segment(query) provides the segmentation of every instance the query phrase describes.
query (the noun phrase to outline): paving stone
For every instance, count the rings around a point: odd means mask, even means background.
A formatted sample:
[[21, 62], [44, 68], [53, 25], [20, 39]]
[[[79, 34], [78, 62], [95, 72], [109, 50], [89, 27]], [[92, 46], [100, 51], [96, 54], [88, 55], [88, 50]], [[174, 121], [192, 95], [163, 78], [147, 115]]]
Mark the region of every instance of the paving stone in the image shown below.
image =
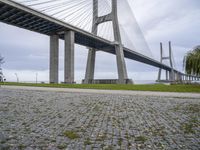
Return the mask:
[[196, 149], [200, 147], [200, 98], [185, 98], [157, 96], [145, 96], [139, 95], [135, 96], [119, 94], [105, 94], [83, 93], [77, 93], [38, 91], [22, 90], [0, 89], [0, 149], [17, 149], [22, 148], [26, 150], [39, 149], [37, 150], [50, 149], [58, 150], [61, 149], [76, 150], [109, 149], [128, 149], [132, 150], [147, 149]]

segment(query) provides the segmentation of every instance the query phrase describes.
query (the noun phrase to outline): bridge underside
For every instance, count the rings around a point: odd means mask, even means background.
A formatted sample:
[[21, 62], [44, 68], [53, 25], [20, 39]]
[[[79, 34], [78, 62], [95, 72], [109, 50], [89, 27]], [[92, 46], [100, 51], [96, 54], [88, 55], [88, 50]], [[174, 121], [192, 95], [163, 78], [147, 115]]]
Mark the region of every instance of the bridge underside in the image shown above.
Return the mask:
[[[111, 51], [114, 49], [114, 46], [110, 44], [112, 43], [108, 41], [107, 40], [107, 44], [103, 39], [96, 37], [97, 38], [92, 37], [95, 35], [90, 34], [90, 36], [88, 36], [89, 33], [86, 34], [86, 32], [77, 28], [73, 27], [69, 25], [64, 22], [55, 19], [45, 15], [38, 12], [37, 11], [38, 15], [35, 14], [26, 10], [23, 10], [11, 5], [9, 5], [0, 1], [0, 21], [5, 23], [25, 29], [47, 35], [49, 36], [55, 34], [59, 34], [60, 38], [64, 40], [64, 33], [63, 31], [71, 30], [75, 31], [75, 40], [76, 44], [78, 44], [89, 47], [92, 47], [100, 50]], [[47, 19], [50, 18], [54, 20], [54, 21]], [[15, 4], [14, 1], [10, 4]], [[35, 12], [37, 12], [31, 9], [29, 9]], [[20, 4], [16, 4], [17, 5], [21, 6]], [[42, 15], [43, 17], [39, 16]], [[61, 22], [59, 23], [56, 22]]]

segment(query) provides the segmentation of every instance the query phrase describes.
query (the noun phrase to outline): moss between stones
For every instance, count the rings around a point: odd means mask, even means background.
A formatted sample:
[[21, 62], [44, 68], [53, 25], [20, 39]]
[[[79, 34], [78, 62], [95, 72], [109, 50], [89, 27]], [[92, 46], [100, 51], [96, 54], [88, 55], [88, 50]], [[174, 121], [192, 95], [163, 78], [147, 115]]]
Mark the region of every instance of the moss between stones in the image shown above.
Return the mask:
[[65, 131], [64, 134], [64, 136], [70, 139], [75, 139], [79, 138], [79, 136], [76, 132], [72, 131]]

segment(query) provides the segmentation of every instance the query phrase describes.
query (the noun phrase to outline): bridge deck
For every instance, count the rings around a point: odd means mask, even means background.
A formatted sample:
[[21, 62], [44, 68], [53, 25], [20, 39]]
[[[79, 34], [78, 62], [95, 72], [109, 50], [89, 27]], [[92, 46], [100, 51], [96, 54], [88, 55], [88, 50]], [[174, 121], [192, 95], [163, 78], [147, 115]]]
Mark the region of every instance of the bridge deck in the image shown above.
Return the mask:
[[[64, 40], [64, 32], [62, 31], [69, 30], [73, 30], [75, 33], [75, 43], [78, 44], [88, 47], [96, 48], [96, 49], [100, 50], [113, 54], [115, 54], [114, 43], [105, 39], [101, 38], [90, 33], [73, 26], [68, 24], [67, 23], [39, 12], [35, 10], [10, 0], [0, 0], [0, 21], [5, 23], [8, 24], [32, 31], [47, 35], [51, 35], [56, 33], [60, 33], [60, 38]], [[124, 48], [124, 54], [126, 58], [130, 59], [150, 65], [156, 67], [164, 69], [170, 71], [171, 69], [170, 67], [159, 62], [153, 59], [138, 53], [134, 51], [127, 48]], [[179, 72], [177, 71], [175, 70], [175, 72]]]
[[[51, 17], [32, 9], [25, 6], [12, 1], [6, 0], [0, 0], [0, 21], [8, 24], [12, 25], [29, 30], [43, 34], [48, 35], [61, 32], [67, 30], [71, 30], [75, 31], [75, 42], [78, 44], [99, 49], [104, 49], [109, 50], [114, 48], [111, 42], [102, 38], [96, 36], [90, 33], [77, 28], [66, 23]], [[60, 35], [61, 37], [59, 38], [63, 38], [62, 32]]]

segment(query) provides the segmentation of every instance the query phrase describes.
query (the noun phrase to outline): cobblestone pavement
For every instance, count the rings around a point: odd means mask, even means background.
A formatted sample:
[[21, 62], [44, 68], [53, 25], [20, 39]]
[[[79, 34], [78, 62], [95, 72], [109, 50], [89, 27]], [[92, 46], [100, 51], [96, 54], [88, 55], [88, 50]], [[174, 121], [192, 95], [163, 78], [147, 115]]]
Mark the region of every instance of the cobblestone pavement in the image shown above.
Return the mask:
[[150, 150], [165, 149], [173, 150], [176, 149], [192, 149], [196, 150], [200, 149], [200, 98], [145, 96], [138, 95], [106, 94], [82, 93], [73, 93], [46, 91], [17, 90], [5, 89], [0, 89], [0, 149], [24, 149], [29, 150], [64, 149], [87, 150], [94, 149], [115, 150], [120, 149], [124, 150], [129, 149], [133, 150], [146, 149]]

